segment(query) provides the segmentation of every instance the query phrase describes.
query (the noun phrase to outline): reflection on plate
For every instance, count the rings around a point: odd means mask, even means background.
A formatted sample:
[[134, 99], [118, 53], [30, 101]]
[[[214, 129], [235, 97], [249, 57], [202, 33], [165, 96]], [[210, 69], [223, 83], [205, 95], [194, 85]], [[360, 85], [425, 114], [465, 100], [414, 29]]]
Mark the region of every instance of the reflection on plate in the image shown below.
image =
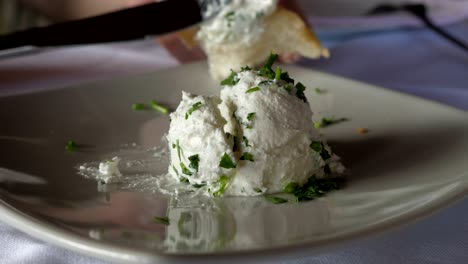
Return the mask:
[[[347, 188], [310, 202], [275, 205], [260, 197], [215, 199], [186, 195], [175, 199], [151, 191], [156, 177], [166, 171], [167, 163], [151, 154], [168, 128], [169, 118], [153, 112], [136, 112], [131, 110], [131, 104], [155, 99], [174, 108], [179, 101], [182, 89], [201, 94], [213, 94], [219, 87], [206, 77], [206, 64], [194, 64], [152, 74], [47, 92], [0, 98], [0, 219], [41, 239], [94, 256], [124, 262], [148, 262], [165, 260], [175, 262], [238, 261], [242, 258], [270, 258], [294, 254], [311, 254], [342, 242], [386, 230], [426, 215], [464, 196], [468, 190], [468, 166], [462, 157], [468, 156], [468, 113], [430, 102], [306, 69], [285, 66], [291, 75], [307, 84], [311, 103], [317, 119], [324, 116], [346, 117], [351, 120], [320, 130], [351, 171]], [[125, 183], [104, 185], [78, 175], [76, 167], [81, 164], [110, 158], [116, 155], [123, 156], [122, 169], [133, 168]], [[63, 149], [70, 138], [87, 147], [71, 154]], [[171, 224], [163, 225], [153, 222], [154, 216], [168, 216]], [[314, 87], [320, 87], [328, 92], [315, 95]], [[370, 131], [361, 135], [355, 131], [364, 127]]]

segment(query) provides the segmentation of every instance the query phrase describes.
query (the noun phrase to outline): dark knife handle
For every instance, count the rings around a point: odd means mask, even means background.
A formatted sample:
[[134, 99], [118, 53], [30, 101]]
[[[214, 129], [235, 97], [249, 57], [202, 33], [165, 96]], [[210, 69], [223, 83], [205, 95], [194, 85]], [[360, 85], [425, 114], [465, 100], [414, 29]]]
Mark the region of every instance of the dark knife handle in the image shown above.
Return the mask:
[[0, 36], [0, 50], [9, 49], [24, 46], [35, 46], [39, 47], [69, 45], [100, 43], [131, 40], [142, 38], [152, 35], [160, 35], [175, 31], [193, 25], [202, 21], [199, 4], [196, 0], [168, 0], [160, 2], [149, 4], [89, 18], [62, 23], [44, 27], [34, 28], [19, 32], [13, 33], [8, 35]]

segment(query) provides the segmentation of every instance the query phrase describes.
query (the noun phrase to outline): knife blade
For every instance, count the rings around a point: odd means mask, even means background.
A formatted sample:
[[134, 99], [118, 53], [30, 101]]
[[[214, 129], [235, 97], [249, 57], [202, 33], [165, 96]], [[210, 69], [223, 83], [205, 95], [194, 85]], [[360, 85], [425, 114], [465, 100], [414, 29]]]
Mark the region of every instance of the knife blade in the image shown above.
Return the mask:
[[76, 20], [52, 25], [44, 27], [32, 28], [24, 31], [16, 32], [6, 35], [0, 36], [0, 53], [9, 56], [16, 52], [30, 51], [35, 48], [72, 45], [88, 44], [125, 41], [166, 34], [172, 32], [189, 27], [202, 22], [203, 18], [202, 13], [209, 1], [185, 0], [165, 0], [167, 1], [157, 2], [84, 19]]

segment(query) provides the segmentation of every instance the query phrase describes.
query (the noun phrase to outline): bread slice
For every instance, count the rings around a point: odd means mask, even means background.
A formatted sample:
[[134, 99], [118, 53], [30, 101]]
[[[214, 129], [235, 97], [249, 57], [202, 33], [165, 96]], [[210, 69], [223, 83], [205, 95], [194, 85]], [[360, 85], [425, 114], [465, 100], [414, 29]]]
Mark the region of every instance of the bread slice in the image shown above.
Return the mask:
[[200, 43], [208, 58], [208, 62], [211, 76], [216, 80], [221, 80], [225, 78], [229, 75], [231, 70], [240, 70], [241, 67], [246, 66], [254, 67], [259, 64], [263, 63], [271, 52], [280, 54], [295, 53], [310, 58], [329, 57], [329, 53], [327, 49], [323, 48], [313, 32], [309, 28], [299, 15], [281, 7], [278, 7], [275, 12], [265, 18], [264, 25], [265, 29], [258, 38], [255, 39], [252, 44], [246, 47], [245, 44], [233, 42], [220, 45], [210, 45], [210, 48]]

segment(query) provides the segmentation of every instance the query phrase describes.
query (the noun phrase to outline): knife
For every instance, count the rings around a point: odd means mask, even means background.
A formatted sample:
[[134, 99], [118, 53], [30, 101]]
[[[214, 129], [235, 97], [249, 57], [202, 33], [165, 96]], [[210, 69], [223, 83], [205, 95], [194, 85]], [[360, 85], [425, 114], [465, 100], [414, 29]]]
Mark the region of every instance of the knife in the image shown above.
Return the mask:
[[[7, 57], [32, 51], [44, 47], [102, 43], [132, 40], [144, 38], [150, 36], [156, 36], [165, 34], [186, 28], [197, 24], [214, 16], [213, 7], [220, 9], [219, 0], [166, 0], [106, 14], [84, 19], [71, 21], [44, 27], [32, 28], [27, 30], [0, 36], [0, 57]], [[210, 4], [210, 17], [203, 16]]]

